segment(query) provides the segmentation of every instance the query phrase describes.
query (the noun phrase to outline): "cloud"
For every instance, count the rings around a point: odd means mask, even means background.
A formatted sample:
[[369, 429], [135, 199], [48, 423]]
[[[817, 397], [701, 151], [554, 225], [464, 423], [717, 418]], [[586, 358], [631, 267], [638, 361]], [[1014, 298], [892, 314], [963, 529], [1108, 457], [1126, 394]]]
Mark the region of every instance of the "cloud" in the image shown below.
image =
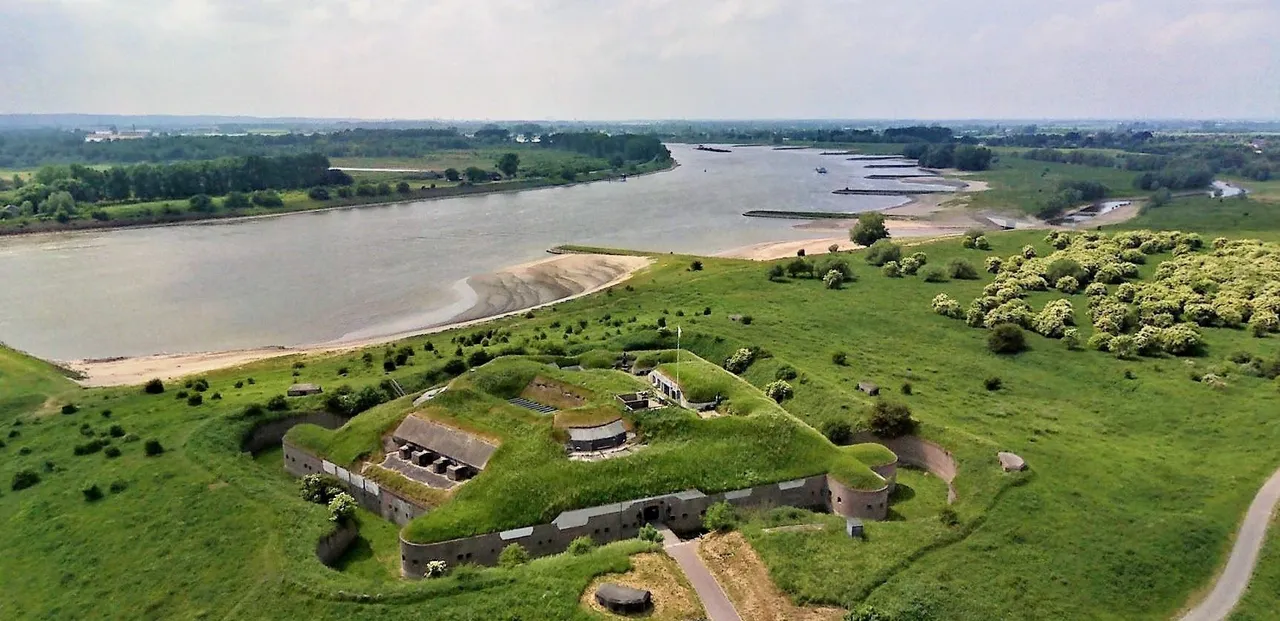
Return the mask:
[[217, 113], [385, 118], [733, 118], [790, 117], [855, 118], [1280, 116], [1280, 87], [1280, 63], [1280, 42], [1267, 34], [1280, 30], [1280, 9], [1271, 0], [1076, 0], [1053, 3], [1000, 0], [893, 2], [882, 0], [626, 0], [604, 3], [581, 0], [128, 0], [0, 0], [0, 112]]

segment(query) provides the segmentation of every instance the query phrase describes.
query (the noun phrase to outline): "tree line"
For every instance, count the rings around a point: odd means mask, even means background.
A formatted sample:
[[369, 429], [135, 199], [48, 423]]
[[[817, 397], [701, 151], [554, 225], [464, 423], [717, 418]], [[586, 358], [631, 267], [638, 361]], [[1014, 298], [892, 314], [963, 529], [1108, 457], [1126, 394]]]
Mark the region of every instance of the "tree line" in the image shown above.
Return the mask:
[[627, 162], [671, 161], [671, 154], [659, 138], [651, 135], [621, 134], [612, 135], [601, 132], [561, 132], [542, 136], [539, 145], [545, 148], [560, 149], [607, 160], [617, 169]]
[[921, 167], [930, 168], [956, 168], [960, 170], [971, 171], [988, 170], [995, 156], [989, 148], [968, 144], [949, 143], [941, 144], [931, 144], [918, 142], [906, 145], [902, 151], [904, 157], [918, 160]]
[[246, 193], [270, 189], [277, 190], [298, 189], [326, 185], [350, 185], [352, 178], [340, 171], [332, 171], [327, 157], [315, 153], [300, 155], [230, 157], [213, 160], [160, 165], [140, 164], [101, 170], [78, 164], [63, 166], [45, 166], [35, 173], [31, 182], [22, 184], [15, 193], [18, 205], [29, 205], [36, 208], [27, 211], [39, 213], [56, 211], [42, 206], [54, 195], [64, 193], [77, 203], [118, 202], [131, 200], [184, 199], [197, 195], [221, 195], [233, 192]]

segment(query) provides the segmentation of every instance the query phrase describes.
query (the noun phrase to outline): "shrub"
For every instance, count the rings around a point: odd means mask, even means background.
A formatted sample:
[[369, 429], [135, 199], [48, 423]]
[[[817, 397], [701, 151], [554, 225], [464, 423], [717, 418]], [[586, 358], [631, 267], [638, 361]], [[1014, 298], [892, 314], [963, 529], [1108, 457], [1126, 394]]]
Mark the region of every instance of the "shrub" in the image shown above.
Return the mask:
[[780, 403], [785, 400], [792, 397], [794, 393], [793, 388], [786, 380], [776, 380], [765, 386], [764, 390], [765, 394], [776, 402]]
[[872, 408], [868, 422], [869, 429], [876, 435], [887, 438], [894, 438], [913, 433], [917, 422], [912, 418], [909, 407], [903, 404], [879, 400]]
[[1094, 282], [1085, 287], [1085, 291], [1084, 292], [1087, 297], [1105, 297], [1108, 293], [1106, 284], [1099, 282]]
[[724, 368], [730, 372], [736, 374], [740, 374], [746, 371], [754, 359], [754, 353], [751, 349], [745, 348], [740, 348], [724, 362]]
[[327, 188], [318, 186], [309, 189], [308, 193], [308, 197], [313, 200], [320, 201], [325, 201], [330, 200], [331, 196]]
[[567, 550], [571, 555], [578, 556], [584, 555], [592, 551], [595, 547], [595, 541], [589, 536], [584, 535], [574, 539], [570, 543]]
[[768, 271], [768, 279], [771, 281], [775, 281], [783, 277], [785, 271], [782, 265], [778, 264], [773, 264]]
[[838, 252], [839, 248], [839, 244], [831, 244], [828, 248], [828, 252], [830, 253], [834, 253]]
[[104, 451], [104, 455], [108, 458], [116, 458], [121, 455], [121, 451], [118, 447], [114, 446], [107, 446]]
[[643, 541], [654, 543], [662, 543], [664, 540], [664, 536], [657, 528], [650, 524], [645, 524], [637, 531], [637, 538]]
[[753, 322], [753, 317], [750, 315], [743, 315], [740, 320], [741, 324], [745, 326], [746, 325], [751, 325]]
[[869, 264], [877, 266], [882, 266], [891, 261], [897, 262], [901, 259], [902, 255], [901, 247], [887, 239], [880, 239], [871, 244], [867, 251], [865, 259]]
[[1138, 349], [1137, 344], [1133, 336], [1126, 334], [1120, 334], [1110, 339], [1109, 346], [1109, 351], [1114, 354], [1117, 358], [1124, 359], [1130, 359], [1136, 356]]
[[1014, 354], [1019, 353], [1027, 349], [1024, 332], [1020, 326], [1009, 323], [1003, 323], [993, 327], [988, 337], [988, 349], [992, 352], [998, 354]]
[[467, 356], [467, 364], [471, 367], [476, 367], [484, 365], [492, 359], [492, 356], [484, 349], [473, 351], [473, 352]]
[[433, 578], [443, 576], [447, 571], [447, 566], [446, 561], [436, 560], [426, 562], [424, 574], [426, 578]]
[[938, 266], [927, 266], [922, 273], [922, 279], [926, 282], [937, 283], [946, 282], [948, 278], [947, 272], [942, 268]]
[[243, 193], [237, 191], [233, 191], [226, 194], [222, 202], [225, 209], [242, 209], [250, 207], [251, 203], [250, 199]]
[[973, 238], [966, 236], [962, 238], [962, 247], [966, 249], [974, 249], [975, 245]]
[[840, 289], [844, 281], [843, 275], [838, 271], [833, 269], [827, 272], [822, 279], [824, 286], [828, 289]]
[[907, 381], [902, 384], [900, 388], [901, 394], [909, 396], [913, 394], [913, 387], [911, 382]]
[[898, 278], [902, 276], [900, 264], [896, 261], [889, 261], [884, 264], [881, 269], [883, 275], [890, 278]]
[[738, 521], [738, 516], [734, 507], [726, 501], [723, 501], [713, 504], [707, 508], [703, 520], [703, 525], [706, 530], [710, 531], [727, 532], [734, 529]]
[[702, 271], [703, 267], [702, 261], [698, 260], [693, 260], [690, 265], [690, 271]]
[[1035, 249], [1032, 245], [1025, 245], [1021, 250], [1020, 254], [1026, 259], [1031, 259], [1036, 257], [1037, 253]]
[[442, 370], [447, 374], [456, 376], [466, 371], [467, 367], [466, 363], [459, 359], [454, 358], [446, 362]]
[[1051, 262], [1045, 270], [1044, 276], [1047, 282], [1056, 283], [1062, 278], [1067, 277], [1072, 277], [1078, 282], [1084, 282], [1088, 277], [1088, 273], [1077, 261], [1067, 258], [1059, 258]]
[[945, 293], [941, 293], [934, 297], [931, 303], [932, 308], [936, 313], [945, 317], [956, 319], [963, 318], [964, 314], [963, 310], [958, 302]]
[[794, 380], [799, 375], [796, 369], [790, 365], [783, 364], [775, 373], [775, 379], [780, 380]]
[[[384, 371], [389, 373], [394, 371], [397, 367], [396, 361], [392, 358], [388, 358], [384, 360], [383, 365]], [[458, 349], [461, 350], [461, 348]]]
[[948, 264], [947, 269], [948, 274], [951, 278], [965, 280], [973, 280], [978, 278], [978, 272], [971, 263], [963, 259], [952, 259]]
[[201, 393], [196, 393], [189, 396], [186, 403], [190, 406], [200, 406], [203, 402], [203, 397]]
[[272, 190], [262, 190], [254, 192], [251, 196], [251, 202], [255, 205], [263, 207], [280, 207], [284, 204], [279, 194]]
[[824, 436], [834, 444], [839, 445], [845, 445], [852, 442], [854, 430], [849, 422], [842, 420], [829, 420], [823, 423], [821, 430]]
[[915, 275], [921, 266], [917, 260], [912, 257], [904, 257], [900, 263], [900, 270], [903, 276], [908, 276]]
[[278, 394], [271, 397], [265, 404], [267, 410], [276, 412], [289, 410], [289, 404], [287, 398], [283, 395]]
[[97, 452], [107, 445], [106, 441], [100, 438], [95, 438], [85, 443], [77, 445], [73, 448], [73, 454], [76, 456], [80, 456], [92, 454]]
[[328, 505], [342, 490], [339, 481], [333, 477], [318, 473], [314, 473], [303, 476], [299, 482], [299, 490], [300, 496], [303, 500], [317, 504]]
[[992, 376], [985, 379], [983, 383], [987, 391], [999, 391], [1003, 386], [1002, 379], [996, 376]]
[[163, 383], [160, 379], [156, 378], [148, 381], [144, 386], [144, 393], [149, 394], [161, 394], [166, 390]]
[[959, 519], [955, 510], [952, 507], [948, 506], [939, 511], [939, 520], [944, 526], [951, 527], [956, 527], [959, 523]]
[[88, 502], [94, 502], [102, 499], [104, 495], [100, 487], [94, 483], [90, 483], [83, 486], [81, 489], [84, 500]]
[[77, 413], [80, 409], [74, 404], [66, 404], [61, 407], [61, 413], [65, 415], [69, 415]]
[[329, 520], [340, 524], [348, 522], [355, 514], [357, 504], [354, 498], [350, 495], [344, 492], [340, 492], [328, 503], [329, 515]]
[[20, 469], [13, 474], [11, 482], [11, 491], [18, 491], [29, 488], [39, 483], [40, 479], [39, 474], [30, 469]]
[[122, 480], [116, 480], [111, 483], [109, 487], [109, 491], [114, 494], [122, 492], [127, 488], [127, 483]]
[[974, 239], [974, 248], [980, 250], [987, 251], [991, 250], [991, 244], [986, 236], [980, 236]]
[[159, 441], [155, 439], [149, 439], [144, 442], [144, 452], [146, 456], [157, 456], [162, 454], [165, 450]]
[[1074, 328], [1066, 328], [1063, 333], [1062, 340], [1065, 347], [1069, 350], [1077, 350], [1081, 348], [1081, 340], [1078, 330]]
[[1086, 346], [1091, 349], [1099, 351], [1109, 351], [1113, 335], [1106, 332], [1095, 332], [1087, 341]]
[[1065, 276], [1055, 281], [1055, 288], [1064, 293], [1069, 294], [1075, 294], [1079, 289], [1079, 281], [1075, 278], [1071, 276]]
[[847, 366], [847, 354], [842, 351], [836, 351], [831, 354], [831, 359], [833, 363], [839, 366]]

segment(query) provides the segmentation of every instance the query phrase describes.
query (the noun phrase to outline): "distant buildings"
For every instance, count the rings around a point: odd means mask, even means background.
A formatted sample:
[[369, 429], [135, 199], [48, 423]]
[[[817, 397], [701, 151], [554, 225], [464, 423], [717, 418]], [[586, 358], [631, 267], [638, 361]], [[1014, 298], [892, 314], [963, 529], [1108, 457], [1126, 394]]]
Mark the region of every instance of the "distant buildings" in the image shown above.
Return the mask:
[[85, 136], [85, 142], [91, 143], [98, 142], [107, 142], [119, 140], [125, 140], [140, 139], [150, 137], [152, 134], [151, 130], [145, 129], [134, 129], [125, 131], [107, 130], [99, 130]]

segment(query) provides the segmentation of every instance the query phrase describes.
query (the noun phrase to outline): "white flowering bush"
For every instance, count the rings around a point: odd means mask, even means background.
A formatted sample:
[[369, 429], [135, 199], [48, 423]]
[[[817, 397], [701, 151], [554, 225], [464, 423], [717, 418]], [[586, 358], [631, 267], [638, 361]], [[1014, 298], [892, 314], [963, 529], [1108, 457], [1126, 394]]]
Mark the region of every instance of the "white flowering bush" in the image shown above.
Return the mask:
[[931, 304], [933, 309], [937, 314], [954, 319], [959, 319], [964, 317], [964, 313], [959, 303], [948, 295], [943, 292], [934, 297]]
[[1025, 245], [1021, 250], [1021, 255], [1026, 259], [1032, 259], [1036, 257], [1037, 253], [1035, 249], [1032, 245]]
[[433, 560], [427, 562], [424, 567], [424, 575], [429, 578], [433, 578], [443, 576], [447, 571], [447, 565], [445, 561], [439, 560]]
[[988, 273], [996, 274], [1000, 272], [1003, 262], [999, 257], [992, 256], [986, 258], [984, 263], [985, 269]]
[[328, 506], [329, 510], [329, 521], [340, 523], [345, 523], [354, 516], [357, 506], [355, 499], [349, 494], [343, 492], [336, 495], [330, 502]]
[[1035, 332], [1050, 338], [1061, 338], [1068, 327], [1074, 324], [1074, 312], [1070, 301], [1063, 299], [1059, 299], [1050, 302], [1035, 316], [1032, 327]]
[[765, 395], [779, 403], [793, 396], [794, 392], [791, 384], [785, 380], [777, 380], [766, 385], [764, 389]]
[[1080, 283], [1075, 277], [1069, 276], [1064, 276], [1056, 281], [1055, 288], [1064, 293], [1073, 294], [1079, 290]]
[[1108, 293], [1107, 286], [1100, 282], [1094, 282], [1085, 287], [1085, 291], [1084, 292], [1086, 296], [1091, 298], [1100, 297], [1105, 297]]
[[882, 272], [886, 277], [895, 278], [901, 277], [902, 275], [900, 264], [896, 261], [887, 261], [882, 267]]
[[740, 348], [725, 361], [724, 368], [730, 372], [735, 374], [739, 374], [745, 371], [750, 365], [754, 358], [754, 351], [747, 348]]
[[921, 263], [913, 257], [904, 257], [900, 263], [900, 267], [902, 275], [915, 275], [921, 266]]

